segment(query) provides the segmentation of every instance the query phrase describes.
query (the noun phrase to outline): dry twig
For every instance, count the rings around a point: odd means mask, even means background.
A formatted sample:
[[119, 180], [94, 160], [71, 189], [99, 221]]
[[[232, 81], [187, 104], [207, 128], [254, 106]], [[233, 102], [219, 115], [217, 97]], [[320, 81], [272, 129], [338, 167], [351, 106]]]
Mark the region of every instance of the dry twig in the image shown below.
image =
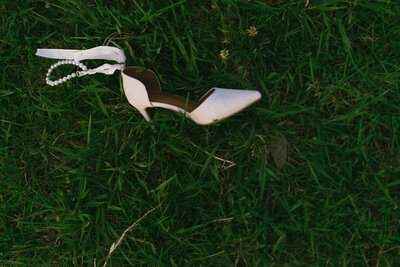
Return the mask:
[[224, 165], [224, 169], [227, 169], [232, 167], [236, 165], [236, 163], [232, 162], [232, 161], [221, 158], [214, 155], [209, 152], [202, 149], [197, 145], [191, 141], [189, 139], [189, 143], [195, 147], [201, 150], [206, 154], [214, 158], [215, 159], [216, 159], [225, 163], [229, 163], [230, 165], [226, 167]]
[[117, 242], [117, 243], [114, 242], [111, 246], [103, 267], [106, 267], [108, 261], [111, 255], [121, 243], [127, 233], [132, 229], [139, 224], [139, 222], [143, 220], [146, 216], [155, 210], [160, 207], [161, 203], [159, 204], [153, 208], [148, 211], [141, 217], [125, 230]]

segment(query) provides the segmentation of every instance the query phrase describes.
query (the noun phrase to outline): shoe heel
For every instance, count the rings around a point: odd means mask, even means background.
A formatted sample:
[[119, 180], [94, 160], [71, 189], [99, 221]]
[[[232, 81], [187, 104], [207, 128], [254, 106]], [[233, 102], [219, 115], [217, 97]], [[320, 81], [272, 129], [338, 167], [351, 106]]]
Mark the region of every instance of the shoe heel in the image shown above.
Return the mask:
[[150, 122], [151, 120], [151, 118], [148, 112], [147, 112], [145, 107], [135, 107], [141, 114], [146, 120], [146, 121]]

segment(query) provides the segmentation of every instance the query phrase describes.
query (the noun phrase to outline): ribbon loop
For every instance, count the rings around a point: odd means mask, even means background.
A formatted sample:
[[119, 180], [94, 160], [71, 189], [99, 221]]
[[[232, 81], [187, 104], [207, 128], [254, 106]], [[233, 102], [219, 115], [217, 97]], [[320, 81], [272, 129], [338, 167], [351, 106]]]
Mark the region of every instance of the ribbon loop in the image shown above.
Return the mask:
[[[108, 46], [100, 46], [85, 50], [61, 49], [37, 49], [36, 55], [38, 56], [55, 59], [63, 59], [50, 67], [46, 76], [46, 83], [52, 86], [57, 85], [70, 79], [76, 76], [80, 77], [88, 74], [91, 75], [97, 73], [102, 73], [107, 75], [111, 75], [117, 70], [122, 70], [124, 66], [123, 63], [125, 62], [126, 58], [124, 52], [120, 49], [116, 47]], [[56, 81], [51, 81], [49, 77], [53, 69], [64, 64], [72, 64], [76, 65], [82, 69], [82, 71], [78, 71], [76, 74], [72, 74], [60, 79]], [[115, 61], [122, 64], [104, 64], [94, 69], [88, 69], [79, 61], [88, 59], [95, 59], [110, 60]]]
[[115, 61], [119, 63], [124, 63], [126, 59], [124, 52], [120, 49], [116, 47], [108, 46], [99, 46], [90, 49], [84, 50], [62, 49], [37, 49], [36, 55], [43, 57], [57, 59], [67, 59], [72, 60], [79, 61], [87, 59], [97, 59], [110, 60]]

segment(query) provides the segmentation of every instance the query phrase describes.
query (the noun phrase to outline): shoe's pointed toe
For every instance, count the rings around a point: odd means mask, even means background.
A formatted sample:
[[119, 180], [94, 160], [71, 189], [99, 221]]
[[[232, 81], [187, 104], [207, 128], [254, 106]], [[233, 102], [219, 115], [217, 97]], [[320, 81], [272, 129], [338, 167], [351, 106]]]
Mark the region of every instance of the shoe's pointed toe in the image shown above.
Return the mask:
[[259, 91], [251, 90], [228, 89], [220, 88], [214, 88], [207, 93], [204, 98], [200, 100], [201, 104], [193, 111], [187, 115], [198, 124], [205, 125], [214, 123], [220, 121], [229, 117], [233, 115], [247, 107], [261, 98], [261, 94]]

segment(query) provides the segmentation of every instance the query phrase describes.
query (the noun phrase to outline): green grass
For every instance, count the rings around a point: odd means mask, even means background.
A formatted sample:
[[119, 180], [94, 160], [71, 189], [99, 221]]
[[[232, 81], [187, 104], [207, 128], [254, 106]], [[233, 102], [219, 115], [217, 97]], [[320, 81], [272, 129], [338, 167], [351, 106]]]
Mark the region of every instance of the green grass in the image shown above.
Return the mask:
[[[298, 1], [221, 0], [217, 1], [39, 1], [3, 0], [1, 5], [0, 44], [1, 87], [0, 94], [0, 265], [94, 266], [102, 266], [112, 245], [125, 230], [147, 211], [161, 203], [160, 207], [145, 218], [128, 235], [108, 261], [110, 266], [134, 265], [181, 266], [399, 266], [400, 262], [400, 6], [397, 1], [360, 1], [352, 0]], [[233, 117], [212, 126], [199, 126], [175, 113], [160, 109], [153, 110], [155, 121], [148, 123], [128, 103], [124, 95], [119, 74], [86, 76], [55, 87], [46, 86], [44, 79], [46, 71], [55, 61], [34, 56], [36, 48], [59, 48], [86, 49], [101, 45], [112, 33], [117, 33], [109, 44], [122, 48], [127, 56], [127, 64], [150, 68], [159, 75], [164, 91], [197, 99], [212, 87], [259, 89], [264, 96], [260, 101]], [[272, 155], [275, 140], [285, 140], [288, 152], [283, 168], [277, 168]], [[229, 57], [224, 63], [218, 56], [223, 48], [229, 50]], [[258, 35], [251, 37], [246, 32], [252, 25], [258, 29]], [[85, 61], [89, 67], [98, 66], [99, 62]], [[62, 75], [71, 70], [66, 67], [57, 74]], [[235, 162], [234, 166], [215, 157]], [[229, 38], [230, 44], [223, 43], [223, 38]]]

